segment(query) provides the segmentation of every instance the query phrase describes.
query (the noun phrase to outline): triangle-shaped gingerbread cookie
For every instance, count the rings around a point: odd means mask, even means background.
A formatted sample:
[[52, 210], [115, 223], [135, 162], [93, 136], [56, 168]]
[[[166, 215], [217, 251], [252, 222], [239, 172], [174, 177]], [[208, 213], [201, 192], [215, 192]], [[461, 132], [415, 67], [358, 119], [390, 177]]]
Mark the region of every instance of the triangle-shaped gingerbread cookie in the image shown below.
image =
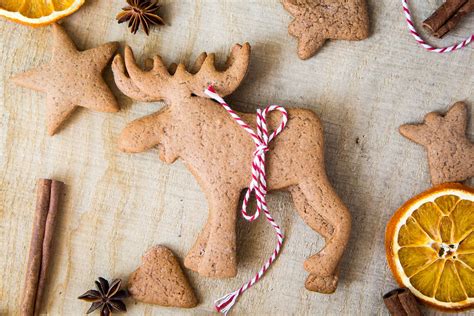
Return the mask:
[[194, 292], [187, 279], [175, 255], [167, 248], [163, 246], [155, 246], [145, 253], [142, 259], [142, 264], [137, 270], [133, 272], [128, 281], [128, 289], [132, 297], [137, 300], [142, 302], [164, 306], [189, 308], [197, 306], [197, 299]]

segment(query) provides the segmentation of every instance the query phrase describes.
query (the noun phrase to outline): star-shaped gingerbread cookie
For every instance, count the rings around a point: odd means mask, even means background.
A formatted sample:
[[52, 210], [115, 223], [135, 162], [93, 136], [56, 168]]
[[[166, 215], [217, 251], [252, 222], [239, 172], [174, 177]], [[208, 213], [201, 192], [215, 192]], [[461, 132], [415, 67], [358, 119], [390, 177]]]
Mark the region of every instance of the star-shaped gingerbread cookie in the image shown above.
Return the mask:
[[289, 26], [289, 34], [298, 38], [298, 56], [303, 60], [312, 57], [327, 39], [344, 40], [361, 40], [367, 38], [369, 33], [369, 20], [367, 10], [366, 0], [281, 0], [284, 8], [295, 18]]
[[466, 133], [468, 117], [466, 104], [462, 102], [457, 102], [449, 109], [447, 113], [443, 116], [435, 112], [427, 113], [423, 124], [411, 125], [409, 124], [400, 126], [400, 133], [407, 138], [425, 147], [427, 151], [432, 184], [436, 185], [441, 183], [463, 181], [474, 176], [474, 144], [467, 138]]
[[61, 26], [53, 24], [53, 48], [52, 59], [49, 63], [16, 76], [11, 79], [17, 84], [35, 90], [47, 93], [47, 127], [49, 135], [54, 135], [62, 124], [72, 113], [77, 106], [81, 106], [93, 110], [101, 112], [117, 112], [119, 107], [115, 98], [102, 77], [102, 72], [118, 47], [117, 43], [113, 42], [107, 43], [98, 47], [84, 51], [78, 51], [75, 45]]

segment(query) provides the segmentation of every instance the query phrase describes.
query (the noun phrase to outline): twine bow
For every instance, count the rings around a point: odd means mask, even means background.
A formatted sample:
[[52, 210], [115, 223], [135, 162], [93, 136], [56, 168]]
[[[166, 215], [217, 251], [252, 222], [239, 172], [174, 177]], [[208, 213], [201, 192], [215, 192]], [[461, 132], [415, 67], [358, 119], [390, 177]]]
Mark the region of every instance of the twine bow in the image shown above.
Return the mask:
[[[252, 166], [251, 167], [252, 178], [243, 200], [241, 212], [243, 217], [248, 221], [251, 222], [257, 219], [262, 211], [276, 232], [277, 244], [272, 254], [254, 277], [235, 291], [230, 293], [215, 301], [215, 307], [217, 311], [226, 314], [228, 313], [240, 295], [259, 281], [279, 254], [283, 241], [284, 237], [278, 224], [275, 222], [268, 209], [266, 199], [267, 189], [265, 165], [265, 155], [269, 150], [268, 145], [276, 136], [282, 132], [286, 125], [288, 120], [288, 113], [283, 107], [275, 105], [268, 106], [263, 110], [257, 109], [257, 128], [256, 132], [233, 111], [227, 103], [216, 92], [211, 85], [205, 91], [206, 95], [220, 103], [221, 105], [239, 125], [248, 132], [255, 144], [256, 148], [253, 154]], [[268, 132], [266, 116], [273, 111], [279, 111], [283, 115], [279, 127], [270, 134]], [[256, 210], [253, 215], [249, 215], [247, 211], [247, 207], [252, 193], [255, 193], [256, 203]]]

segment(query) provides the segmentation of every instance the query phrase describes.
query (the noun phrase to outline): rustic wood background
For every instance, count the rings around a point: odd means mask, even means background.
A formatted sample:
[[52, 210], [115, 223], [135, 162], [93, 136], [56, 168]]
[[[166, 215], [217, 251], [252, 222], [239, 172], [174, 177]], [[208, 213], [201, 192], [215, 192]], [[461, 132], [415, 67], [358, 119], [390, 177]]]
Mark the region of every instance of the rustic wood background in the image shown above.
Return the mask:
[[[122, 50], [125, 43], [132, 45], [140, 60], [160, 53], [167, 61], [191, 61], [202, 51], [216, 51], [222, 61], [233, 43], [247, 41], [252, 44], [251, 66], [245, 82], [229, 99], [236, 109], [252, 111], [269, 103], [313, 109], [321, 118], [325, 129], [327, 170], [334, 187], [353, 214], [353, 232], [341, 269], [341, 279], [337, 292], [329, 296], [304, 290], [305, 273], [303, 260], [322, 246], [324, 241], [299, 219], [288, 193], [271, 194], [270, 208], [288, 236], [282, 254], [264, 280], [240, 299], [233, 314], [276, 315], [386, 315], [381, 295], [396, 286], [386, 264], [383, 242], [385, 225], [393, 212], [407, 199], [430, 186], [425, 155], [422, 148], [402, 138], [397, 131], [399, 124], [420, 121], [426, 112], [445, 109], [455, 101], [466, 100], [470, 107], [471, 120], [474, 103], [474, 45], [456, 53], [441, 55], [426, 52], [416, 45], [407, 31], [398, 0], [370, 0], [371, 37], [361, 42], [329, 41], [315, 58], [303, 62], [296, 57], [296, 41], [286, 34], [291, 18], [277, 0], [209, 0], [163, 1], [162, 15], [169, 25], [154, 29], [149, 37], [141, 33], [133, 36], [113, 19], [125, 0], [88, 0], [82, 9], [64, 21], [65, 27], [80, 49], [88, 49], [108, 41], [120, 41]], [[123, 109], [117, 114], [94, 113], [80, 108], [57, 136], [47, 137], [45, 126], [45, 95], [16, 86], [8, 80], [13, 75], [49, 61], [51, 55], [49, 27], [34, 29], [1, 20], [0, 25], [0, 248], [0, 314], [18, 314], [34, 210], [36, 180], [41, 177], [52, 177], [66, 182], [67, 188], [54, 243], [56, 249], [44, 304], [44, 312], [53, 315], [82, 315], [89, 306], [75, 298], [91, 287], [97, 276], [125, 279], [140, 263], [141, 255], [154, 244], [166, 244], [182, 258], [191, 247], [207, 216], [206, 200], [193, 178], [180, 162], [168, 166], [159, 161], [156, 151], [132, 155], [119, 152], [116, 147], [118, 135], [128, 122], [158, 110], [163, 104], [134, 102], [117, 91], [109, 68], [105, 74]], [[239, 275], [231, 280], [209, 280], [187, 272], [202, 303], [191, 311], [128, 302], [130, 315], [211, 314], [213, 300], [238, 286], [256, 271], [274, 248], [273, 231], [263, 219], [254, 224], [239, 221]], [[472, 15], [444, 40], [434, 43], [447, 44], [461, 39], [474, 29], [474, 19]], [[440, 4], [441, 0], [413, 1], [413, 12], [419, 22]], [[473, 136], [472, 119], [468, 133]]]

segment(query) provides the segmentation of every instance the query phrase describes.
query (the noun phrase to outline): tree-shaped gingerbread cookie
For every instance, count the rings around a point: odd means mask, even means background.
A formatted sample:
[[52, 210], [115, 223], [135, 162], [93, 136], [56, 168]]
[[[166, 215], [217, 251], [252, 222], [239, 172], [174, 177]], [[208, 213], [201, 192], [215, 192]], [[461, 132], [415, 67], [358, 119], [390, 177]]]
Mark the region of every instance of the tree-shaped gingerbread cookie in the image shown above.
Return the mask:
[[369, 34], [369, 20], [367, 10], [366, 0], [281, 0], [284, 7], [294, 18], [288, 28], [289, 34], [298, 39], [298, 56], [302, 59], [307, 59], [311, 57], [322, 47], [326, 40], [330, 39], [337, 40], [361, 40], [367, 38]]
[[474, 144], [470, 142], [466, 135], [467, 123], [467, 108], [465, 103], [461, 102], [456, 102], [444, 116], [434, 112], [427, 114], [423, 124], [409, 125], [411, 124], [400, 126], [400, 133], [407, 138], [425, 147], [428, 154], [429, 167], [432, 183], [435, 185], [446, 182], [462, 181], [470, 177], [474, 177]]

